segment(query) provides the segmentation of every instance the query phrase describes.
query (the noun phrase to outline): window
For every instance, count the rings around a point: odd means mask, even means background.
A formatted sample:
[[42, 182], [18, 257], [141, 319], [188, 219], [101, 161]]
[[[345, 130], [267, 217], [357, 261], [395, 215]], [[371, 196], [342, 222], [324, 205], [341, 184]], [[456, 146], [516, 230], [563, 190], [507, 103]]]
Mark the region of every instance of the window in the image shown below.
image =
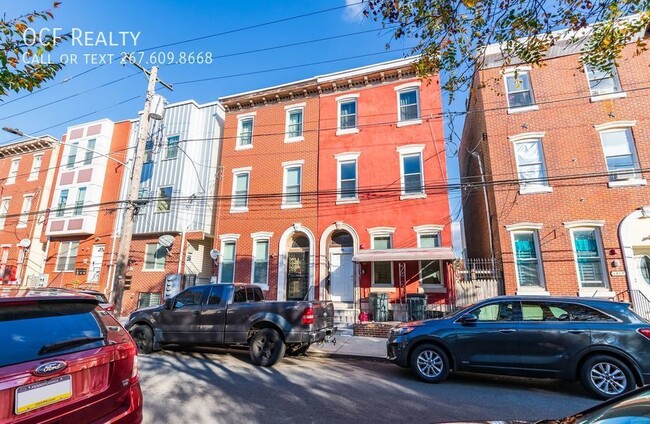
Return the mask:
[[68, 242], [61, 242], [59, 247], [59, 251], [56, 264], [55, 270], [58, 272], [67, 272], [74, 271], [78, 248], [80, 242], [74, 241]]
[[403, 121], [416, 120], [420, 118], [419, 111], [419, 89], [417, 88], [408, 89], [402, 90], [398, 92], [399, 104], [399, 122]]
[[244, 211], [248, 210], [248, 200], [249, 180], [250, 172], [245, 172], [234, 173], [233, 186], [233, 196], [231, 206], [231, 210], [235, 210]]
[[473, 310], [469, 313], [477, 316], [478, 320], [482, 322], [499, 321], [513, 321], [513, 302], [500, 302], [497, 303], [485, 305]]
[[207, 291], [205, 286], [198, 286], [187, 290], [183, 292], [177, 296], [174, 305], [175, 309], [192, 306], [200, 306], [204, 293]]
[[646, 284], [650, 285], [650, 256], [646, 255], [642, 256], [638, 259], [639, 272], [643, 280]]
[[88, 150], [85, 151], [85, 153], [83, 165], [91, 165], [92, 163], [96, 141], [95, 139], [91, 139], [88, 141], [87, 148]]
[[515, 73], [507, 74], [505, 76], [508, 107], [512, 109], [517, 108], [531, 106], [535, 104], [533, 93], [530, 81], [530, 76], [528, 70], [520, 70]]
[[143, 163], [149, 163], [153, 162], [153, 155], [154, 143], [152, 139], [148, 139], [145, 144], [145, 149]]
[[5, 183], [7, 185], [14, 184], [18, 173], [19, 167], [20, 159], [13, 159], [11, 162], [9, 173], [7, 179]]
[[65, 189], [61, 191], [58, 204], [57, 206], [56, 217], [60, 217], [64, 216], [64, 214], [67, 203], [69, 191], [68, 189]]
[[86, 189], [85, 187], [82, 187], [78, 189], [77, 195], [77, 199], [75, 203], [75, 207], [73, 213], [75, 215], [81, 215], [83, 211], [83, 207], [85, 199]]
[[165, 149], [164, 159], [174, 159], [178, 156], [179, 144], [180, 136], [171, 136], [167, 138], [167, 143]]
[[512, 233], [514, 247], [515, 265], [518, 284], [521, 287], [543, 287], [541, 261], [539, 255], [539, 244], [537, 231], [518, 231]]
[[619, 128], [613, 130], [601, 131], [600, 135], [610, 181], [628, 180], [639, 176], [637, 172], [639, 165], [636, 153], [636, 150], [631, 128]]
[[357, 99], [349, 99], [347, 100], [343, 100], [339, 102], [339, 129], [342, 130], [357, 129]]
[[170, 211], [171, 207], [171, 203], [172, 197], [173, 187], [160, 187], [159, 190], [158, 199], [156, 203], [156, 212], [165, 212]]
[[165, 269], [167, 252], [167, 248], [157, 243], [153, 244], [146, 244], [145, 249], [145, 253], [144, 270], [151, 271], [164, 271]]
[[541, 139], [524, 139], [526, 140], [514, 142], [515, 156], [521, 190], [522, 192], [531, 191], [547, 188], [548, 184], [543, 152], [541, 144]]
[[253, 277], [252, 284], [268, 285], [269, 244], [269, 240], [256, 240], [254, 243], [254, 250]]
[[581, 287], [586, 288], [594, 287], [601, 288], [606, 286], [603, 268], [603, 255], [601, 250], [599, 233], [597, 229], [589, 229], [585, 228], [572, 230], [572, 236], [579, 280]]
[[236, 241], [222, 241], [221, 264], [219, 274], [219, 283], [233, 283], [234, 281], [235, 264], [236, 254]]
[[248, 117], [239, 119], [238, 132], [237, 143], [236, 147], [241, 148], [245, 148], [252, 147], [253, 126], [254, 118], [252, 117]]
[[301, 205], [301, 176], [302, 166], [298, 165], [299, 166], [284, 166], [284, 187], [283, 206], [297, 206]]
[[393, 286], [392, 262], [372, 262], [372, 285], [388, 285]]
[[596, 69], [589, 65], [585, 65], [590, 91], [592, 96], [595, 96], [620, 92], [621, 88], [617, 73], [616, 67], [613, 63], [611, 71], [601, 71]]
[[290, 106], [293, 108], [287, 110], [286, 123], [286, 141], [299, 141], [303, 139], [303, 107], [295, 108], [295, 106]]
[[427, 233], [421, 232], [423, 233], [418, 233], [419, 247], [424, 248], [428, 248], [441, 247], [440, 234], [439, 232], [425, 232]]
[[401, 159], [402, 161], [402, 194], [408, 195], [417, 194], [424, 194], [422, 167], [422, 158], [421, 153], [402, 155]]
[[161, 294], [159, 293], [146, 292], [146, 293], [142, 292], [138, 294], [138, 303], [137, 307], [138, 309], [146, 307], [155, 306], [159, 305], [161, 302]]
[[376, 235], [372, 237], [372, 245], [373, 243], [372, 249], [388, 249], [392, 248], [392, 235]]
[[6, 216], [8, 215], [10, 200], [12, 199], [8, 198], [4, 198], [0, 203], [0, 229], [3, 229], [5, 224]]
[[69, 148], [67, 160], [67, 168], [70, 169], [74, 167], [75, 166], [77, 150], [78, 148], [78, 144], [77, 142], [70, 144]]
[[30, 210], [32, 205], [33, 195], [27, 195], [23, 197], [23, 202], [21, 210], [21, 214], [19, 218], [17, 227], [26, 227], [28, 223]]
[[339, 162], [339, 187], [338, 196], [339, 200], [356, 199], [358, 198], [357, 189], [357, 163], [356, 159]]
[[40, 154], [38, 155], [34, 155], [33, 158], [32, 166], [28, 180], [30, 181], [38, 179], [38, 175], [40, 171], [42, 164], [43, 156], [44, 155]]
[[437, 260], [431, 261], [419, 261], [420, 267], [420, 280], [422, 285], [442, 285], [442, 265], [441, 261]]

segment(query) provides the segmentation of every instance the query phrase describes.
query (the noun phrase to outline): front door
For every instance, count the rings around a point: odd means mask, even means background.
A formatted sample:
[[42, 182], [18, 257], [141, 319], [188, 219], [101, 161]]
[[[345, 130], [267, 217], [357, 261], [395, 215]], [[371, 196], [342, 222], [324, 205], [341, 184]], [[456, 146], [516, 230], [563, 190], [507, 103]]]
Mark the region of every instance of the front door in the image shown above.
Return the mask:
[[353, 255], [353, 247], [347, 247], [333, 248], [330, 249], [330, 290], [331, 300], [338, 302], [352, 302], [354, 290], [354, 277], [352, 257]]
[[94, 245], [91, 258], [88, 280], [89, 283], [99, 284], [102, 269], [102, 265], [105, 247], [102, 243], [101, 245]]
[[290, 251], [287, 255], [288, 259], [287, 280], [287, 300], [302, 300], [307, 299], [309, 287], [309, 251], [304, 250], [302, 251]]

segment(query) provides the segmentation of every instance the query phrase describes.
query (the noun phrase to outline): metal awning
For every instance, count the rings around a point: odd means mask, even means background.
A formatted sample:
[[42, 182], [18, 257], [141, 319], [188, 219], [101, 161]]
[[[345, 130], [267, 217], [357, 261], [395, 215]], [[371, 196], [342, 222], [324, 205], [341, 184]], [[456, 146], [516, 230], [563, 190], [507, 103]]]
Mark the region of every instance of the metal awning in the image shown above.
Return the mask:
[[433, 260], [454, 260], [456, 257], [451, 247], [437, 247], [435, 248], [405, 248], [393, 249], [371, 250], [362, 250], [353, 256], [353, 261], [358, 262], [398, 261]]

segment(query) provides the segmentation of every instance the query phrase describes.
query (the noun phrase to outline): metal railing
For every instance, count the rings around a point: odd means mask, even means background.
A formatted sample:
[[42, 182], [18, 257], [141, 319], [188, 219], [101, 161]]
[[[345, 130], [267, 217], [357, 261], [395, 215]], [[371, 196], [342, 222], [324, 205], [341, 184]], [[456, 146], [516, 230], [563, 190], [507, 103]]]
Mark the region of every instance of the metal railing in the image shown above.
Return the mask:
[[639, 290], [627, 290], [617, 294], [616, 300], [621, 301], [631, 301], [632, 305], [632, 309], [640, 316], [645, 319], [650, 321], [650, 300]]

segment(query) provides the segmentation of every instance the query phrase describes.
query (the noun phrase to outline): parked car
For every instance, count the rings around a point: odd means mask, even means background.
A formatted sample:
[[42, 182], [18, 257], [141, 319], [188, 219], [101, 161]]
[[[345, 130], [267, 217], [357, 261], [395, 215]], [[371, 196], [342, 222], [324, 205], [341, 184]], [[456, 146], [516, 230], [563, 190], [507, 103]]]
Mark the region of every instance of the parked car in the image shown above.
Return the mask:
[[306, 352], [311, 344], [322, 341], [333, 333], [333, 304], [316, 301], [265, 301], [261, 289], [254, 285], [230, 284], [208, 284], [188, 288], [159, 306], [140, 309], [131, 314], [127, 326], [142, 353], [149, 353], [167, 344], [186, 346], [247, 346], [252, 363], [262, 366], [271, 366], [281, 360], [285, 354], [301, 354]]
[[24, 289], [1, 293], [0, 301], [0, 332], [3, 347], [0, 351], [0, 423], [82, 423], [101, 422], [140, 423], [142, 419], [142, 393], [139, 385], [137, 347], [128, 333], [111, 315], [99, 306], [96, 298], [63, 290]]
[[492, 298], [468, 307], [444, 318], [402, 324], [391, 330], [387, 343], [388, 359], [403, 367], [409, 367], [418, 378], [425, 382], [436, 383], [443, 382], [451, 371], [464, 371], [574, 380], [579, 380], [588, 391], [601, 398], [610, 398], [631, 390], [637, 386], [650, 383], [650, 324], [631, 311], [627, 303], [582, 298], [511, 296]]
[[98, 291], [92, 290], [80, 290], [79, 293], [87, 294], [93, 296], [98, 300], [100, 306], [109, 312], [114, 313], [114, 305], [109, 301], [104, 293]]

